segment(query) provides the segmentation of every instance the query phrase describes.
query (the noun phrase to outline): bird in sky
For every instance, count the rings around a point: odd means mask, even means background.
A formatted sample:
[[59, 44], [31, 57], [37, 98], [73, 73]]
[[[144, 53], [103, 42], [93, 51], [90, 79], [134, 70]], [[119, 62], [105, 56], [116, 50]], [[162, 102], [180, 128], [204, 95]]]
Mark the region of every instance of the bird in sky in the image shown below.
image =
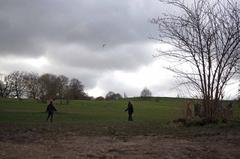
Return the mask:
[[107, 44], [103, 44], [102, 47], [104, 48], [106, 45]]

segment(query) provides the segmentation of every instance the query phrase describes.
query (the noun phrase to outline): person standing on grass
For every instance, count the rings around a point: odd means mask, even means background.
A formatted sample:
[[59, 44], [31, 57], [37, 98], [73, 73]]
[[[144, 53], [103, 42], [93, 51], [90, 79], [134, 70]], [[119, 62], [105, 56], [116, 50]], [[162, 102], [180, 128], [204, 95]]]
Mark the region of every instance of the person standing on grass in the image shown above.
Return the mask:
[[47, 107], [46, 112], [48, 112], [48, 116], [46, 120], [47, 122], [50, 117], [50, 119], [51, 123], [53, 120], [53, 116], [55, 111], [57, 111], [53, 104], [53, 101], [50, 101], [49, 105]]
[[128, 121], [133, 121], [132, 115], [134, 111], [132, 103], [129, 101], [128, 103], [128, 107], [124, 110], [127, 111], [128, 111]]

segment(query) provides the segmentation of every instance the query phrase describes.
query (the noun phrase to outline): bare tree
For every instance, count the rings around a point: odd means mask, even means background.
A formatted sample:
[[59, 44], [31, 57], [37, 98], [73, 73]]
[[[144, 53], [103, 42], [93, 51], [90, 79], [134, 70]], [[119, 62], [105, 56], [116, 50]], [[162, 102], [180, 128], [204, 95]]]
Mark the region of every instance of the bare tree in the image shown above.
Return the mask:
[[238, 78], [237, 76], [238, 80], [238, 99], [240, 102], [240, 62], [238, 65], [238, 74], [237, 72], [238, 76]]
[[216, 117], [219, 101], [224, 97], [224, 90], [229, 81], [237, 72], [237, 66], [240, 62], [240, 10], [236, 0], [218, 0], [214, 1], [202, 0], [194, 0], [191, 5], [184, 4], [184, 1], [176, 0], [159, 0], [161, 1], [174, 6], [181, 10], [181, 14], [177, 15], [166, 14], [161, 17], [152, 19], [152, 23], [157, 24], [159, 28], [159, 37], [156, 39], [165, 44], [169, 44], [172, 49], [165, 51], [160, 51], [159, 56], [163, 55], [175, 59], [181, 63], [187, 64], [188, 68], [184, 70], [176, 67], [169, 67], [169, 69], [177, 74], [182, 80], [181, 84], [186, 85], [190, 89], [192, 89], [196, 92], [200, 92], [203, 100], [204, 111], [205, 117], [212, 119]]
[[4, 95], [5, 93], [4, 94], [5, 90], [4, 92], [5, 88], [5, 85], [3, 81], [0, 81], [0, 96], [3, 97], [4, 97]]
[[10, 94], [12, 90], [12, 85], [11, 85], [9, 80], [10, 76], [9, 75], [5, 77], [4, 77], [3, 81], [0, 81], [0, 96], [4, 98], [9, 97]]
[[21, 99], [24, 95], [26, 92], [26, 79], [25, 77], [26, 73], [24, 72], [19, 71], [15, 71], [13, 72], [8, 75], [8, 79], [7, 79], [9, 83], [11, 90], [11, 91], [10, 95], [17, 98], [17, 99]]
[[1, 76], [0, 83], [0, 97], [15, 97], [19, 99], [23, 98], [21, 97], [36, 99], [43, 101], [41, 102], [45, 102], [49, 99], [60, 99], [61, 104], [62, 103], [62, 99], [66, 99], [67, 104], [68, 103], [70, 98], [71, 99], [92, 99], [92, 97], [89, 97], [84, 91], [84, 86], [81, 81], [75, 78], [73, 79], [69, 82], [69, 78], [63, 75], [61, 75], [57, 76], [53, 74], [47, 73], [40, 76], [36, 73], [32, 72], [15, 71], [4, 77]]
[[112, 100], [115, 94], [113, 91], [110, 91], [106, 94], [105, 99], [110, 100]]
[[240, 102], [240, 82], [238, 85], [238, 93], [237, 97]]
[[84, 84], [83, 86], [82, 82], [75, 78], [73, 78], [72, 80], [71, 78], [68, 88], [68, 95], [70, 99], [87, 99], [88, 97], [86, 93], [84, 91]]
[[51, 98], [53, 99], [57, 97], [57, 76], [53, 74], [46, 73], [46, 74], [41, 75], [39, 79], [40, 89], [40, 98], [42, 101], [46, 101], [47, 99], [51, 99]]
[[57, 95], [60, 100], [61, 104], [62, 102], [62, 100], [67, 98], [67, 92], [69, 80], [66, 76], [62, 75], [61, 75], [57, 77]]
[[26, 73], [25, 78], [26, 79], [27, 91], [28, 98], [37, 99], [39, 97], [40, 91], [39, 76], [37, 73]]
[[140, 97], [151, 97], [152, 95], [151, 91], [147, 88], [145, 87], [141, 92]]
[[113, 91], [109, 91], [106, 95], [105, 99], [108, 100], [118, 100], [123, 98], [121, 94], [119, 93], [114, 93]]

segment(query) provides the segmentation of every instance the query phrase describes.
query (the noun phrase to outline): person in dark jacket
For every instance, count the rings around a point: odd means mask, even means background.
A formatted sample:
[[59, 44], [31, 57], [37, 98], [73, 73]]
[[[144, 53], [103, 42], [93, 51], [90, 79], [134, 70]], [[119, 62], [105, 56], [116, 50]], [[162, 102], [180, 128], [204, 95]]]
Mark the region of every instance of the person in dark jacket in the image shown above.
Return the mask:
[[129, 101], [128, 103], [128, 107], [124, 110], [127, 111], [128, 111], [128, 121], [133, 121], [132, 115], [134, 111], [132, 103]]
[[53, 116], [55, 111], [57, 111], [53, 104], [53, 101], [50, 101], [49, 105], [47, 107], [46, 112], [48, 112], [47, 122], [50, 117], [50, 119], [51, 123], [53, 120]]

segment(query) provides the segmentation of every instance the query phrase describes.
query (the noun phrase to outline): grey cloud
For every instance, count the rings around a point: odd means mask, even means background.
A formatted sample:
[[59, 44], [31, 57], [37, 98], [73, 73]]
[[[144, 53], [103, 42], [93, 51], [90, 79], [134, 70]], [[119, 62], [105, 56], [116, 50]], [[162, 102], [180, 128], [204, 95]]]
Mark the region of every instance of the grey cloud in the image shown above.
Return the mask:
[[63, 45], [70, 43], [79, 43], [92, 48], [103, 43], [111, 43], [111, 45], [115, 45], [132, 42], [133, 41], [146, 41], [150, 31], [147, 29], [149, 24], [147, 20], [151, 17], [153, 13], [157, 12], [158, 7], [156, 7], [149, 1], [138, 0], [128, 1], [117, 1], [106, 0], [102, 1], [92, 0], [75, 0], [71, 1], [61, 0], [24, 0], [20, 1], [16, 0], [0, 1], [0, 24], [1, 28], [0, 35], [0, 54], [21, 54], [38, 55], [44, 53], [45, 49], [45, 44], [48, 44], [52, 42], [59, 43]]
[[[80, 79], [88, 89], [96, 86], [101, 78], [106, 75], [112, 75], [109, 72], [117, 70], [128, 71], [133, 71], [142, 66], [151, 63], [152, 59], [151, 56], [154, 52], [150, 44], [148, 37], [155, 34], [155, 27], [148, 20], [159, 15], [162, 10], [165, 10], [157, 0], [124, 0], [120, 1], [108, 0], [46, 0], [0, 0], [0, 60], [4, 61], [5, 58], [16, 60], [10, 63], [5, 62], [0, 64], [0, 71], [5, 73], [15, 70], [29, 70], [41, 73], [46, 73], [63, 74], [69, 77], [75, 77]], [[41, 68], [29, 68], [30, 66], [20, 61], [24, 58], [37, 58], [44, 57], [50, 62], [50, 66], [45, 66]], [[112, 90], [111, 88], [123, 94], [125, 90], [116, 87], [121, 87], [121, 83], [108, 82], [114, 79], [110, 79], [105, 81], [107, 85], [106, 90]], [[136, 88], [127, 88], [126, 92], [132, 95], [136, 94]], [[103, 48], [101, 45], [108, 44]]]
[[[104, 90], [105, 90], [105, 94], [109, 91], [111, 91], [122, 94], [122, 96], [125, 92], [128, 96], [132, 97], [135, 96], [140, 96], [141, 91], [147, 86], [144, 86], [140, 85], [137, 87], [132, 86], [127, 83], [125, 82], [127, 81], [122, 81], [113, 77], [115, 76], [109, 72], [109, 76], [105, 76], [99, 80], [98, 87], [99, 87]], [[151, 85], [146, 87], [152, 92], [152, 96], [169, 96], [176, 97], [177, 93], [177, 91], [172, 87], [176, 84], [172, 83], [174, 82], [171, 78], [170, 80], [163, 82], [165, 83], [159, 83], [157, 86], [156, 84], [154, 85], [148, 84]], [[137, 79], [140, 80], [142, 79]]]
[[11, 72], [17, 70], [31, 72], [36, 72], [40, 74], [41, 75], [45, 73], [51, 73], [57, 75], [64, 75], [70, 78], [77, 78], [83, 83], [86, 88], [87, 89], [95, 87], [98, 79], [101, 77], [102, 73], [102, 72], [84, 68], [80, 68], [63, 65], [60, 64], [54, 65], [53, 64], [44, 66], [39, 68], [38, 67], [34, 67], [30, 65], [21, 61], [23, 60], [15, 57], [15, 60], [11, 60], [12, 56], [11, 58], [1, 59], [0, 57], [0, 74], [2, 74], [6, 75]]
[[148, 50], [152, 50], [149, 45], [140, 43], [134, 44], [119, 45], [115, 47], [110, 44], [106, 44], [103, 48], [102, 45], [98, 45], [99, 50], [90, 50], [83, 46], [78, 45], [60, 46], [56, 46], [53, 48], [49, 48], [47, 56], [51, 61], [57, 65], [59, 64], [82, 68], [86, 68], [96, 70], [100, 70], [104, 71], [109, 70], [128, 70], [135, 69], [142, 65], [146, 64], [152, 61], [152, 57]]
[[41, 72], [43, 73], [47, 73], [49, 72], [52, 73], [59, 75], [63, 74], [64, 75], [70, 78], [76, 78], [80, 80], [84, 85], [86, 89], [90, 89], [96, 86], [97, 82], [97, 81], [101, 76], [102, 75], [101, 72], [97, 72], [93, 70], [77, 68], [61, 65], [56, 65], [48, 68], [48, 72], [45, 72]]

